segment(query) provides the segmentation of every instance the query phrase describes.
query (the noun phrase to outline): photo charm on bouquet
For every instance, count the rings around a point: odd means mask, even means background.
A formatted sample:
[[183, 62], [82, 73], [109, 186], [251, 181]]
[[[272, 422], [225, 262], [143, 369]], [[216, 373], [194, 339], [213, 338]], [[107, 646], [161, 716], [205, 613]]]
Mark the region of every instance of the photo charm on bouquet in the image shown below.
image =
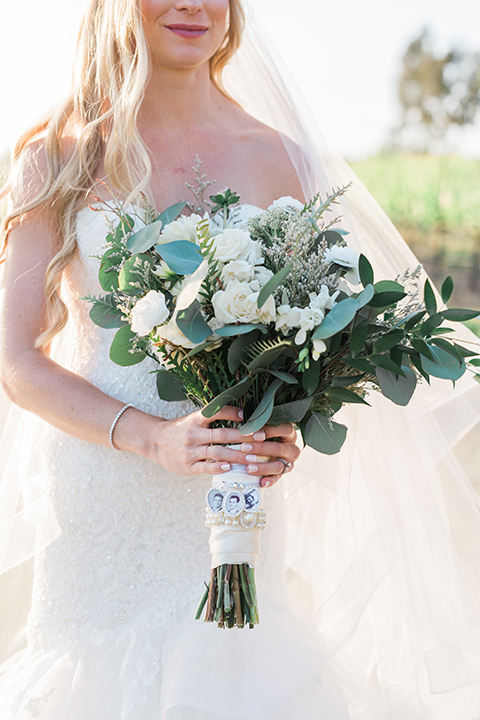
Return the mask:
[[[237, 428], [248, 437], [267, 425], [294, 424], [301, 432], [304, 444], [327, 456], [339, 453], [345, 441], [348, 428], [333, 419], [344, 404], [368, 405], [368, 393], [379, 392], [396, 405], [407, 406], [418, 385], [434, 377], [455, 382], [468, 371], [480, 381], [480, 358], [476, 348], [458, 344], [443, 321], [462, 322], [478, 316], [477, 310], [446, 308], [453, 291], [452, 278], [446, 278], [438, 297], [427, 279], [420, 288], [421, 267], [411, 268], [396, 278], [376, 280], [369, 259], [348, 247], [348, 230], [338, 227], [341, 218], [330, 214], [350, 187], [346, 185], [323, 198], [318, 194], [305, 204], [287, 196], [276, 201], [265, 211], [258, 211], [245, 218], [239, 210], [239, 197], [229, 189], [200, 202], [198, 214], [182, 215], [187, 203], [178, 203], [157, 216], [150, 206], [125, 208], [115, 200], [118, 222], [107, 236], [108, 248], [100, 261], [99, 280], [107, 296], [86, 298], [93, 304], [89, 317], [101, 328], [118, 328], [111, 345], [110, 358], [121, 366], [135, 365], [150, 356], [157, 365], [156, 380], [159, 397], [166, 401], [192, 400], [209, 419], [227, 405], [241, 406], [246, 421]], [[206, 497], [206, 525], [210, 528], [211, 576], [196, 614], [222, 627], [254, 627], [259, 620], [254, 571], [260, 547], [260, 534], [266, 523], [259, 480], [248, 475], [244, 466], [238, 466], [220, 476], [214, 476]]]

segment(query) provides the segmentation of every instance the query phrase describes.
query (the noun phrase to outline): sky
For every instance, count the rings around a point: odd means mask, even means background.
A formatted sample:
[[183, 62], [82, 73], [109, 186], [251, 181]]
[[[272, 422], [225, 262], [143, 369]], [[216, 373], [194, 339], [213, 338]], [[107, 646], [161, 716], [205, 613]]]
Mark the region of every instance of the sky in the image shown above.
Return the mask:
[[[480, 2], [476, 0], [404, 0], [394, 3], [387, 0], [345, 0], [327, 3], [323, 0], [252, 0], [266, 30], [309, 103], [328, 142], [349, 159], [358, 159], [376, 152], [381, 148], [397, 118], [396, 85], [402, 55], [409, 42], [427, 25], [440, 51], [454, 46], [480, 50]], [[0, 23], [2, 38], [0, 45], [0, 66], [2, 70], [2, 95], [0, 117], [0, 154], [11, 148], [18, 135], [64, 96], [68, 92], [77, 30], [86, 0], [23, 0], [17, 3], [1, 0]], [[480, 122], [459, 139], [458, 149], [465, 154], [480, 158]]]

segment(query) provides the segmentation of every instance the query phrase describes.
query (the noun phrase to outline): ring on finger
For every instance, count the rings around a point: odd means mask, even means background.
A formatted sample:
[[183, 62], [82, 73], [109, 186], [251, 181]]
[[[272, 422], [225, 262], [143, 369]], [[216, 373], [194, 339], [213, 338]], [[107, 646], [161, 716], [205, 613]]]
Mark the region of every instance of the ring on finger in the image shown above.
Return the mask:
[[279, 458], [276, 459], [283, 463], [284, 467], [281, 473], [281, 475], [282, 475], [293, 467], [293, 463], [289, 462], [284, 459], [279, 457]]

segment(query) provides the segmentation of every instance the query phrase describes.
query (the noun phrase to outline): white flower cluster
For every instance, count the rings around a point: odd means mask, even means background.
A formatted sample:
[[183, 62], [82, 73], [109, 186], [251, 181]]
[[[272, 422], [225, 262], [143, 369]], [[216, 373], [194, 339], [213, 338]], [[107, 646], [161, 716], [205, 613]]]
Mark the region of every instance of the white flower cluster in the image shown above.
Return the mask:
[[[265, 268], [261, 242], [253, 238], [250, 233], [238, 225], [224, 228], [214, 227], [212, 249], [218, 265], [221, 289], [214, 293], [212, 300], [214, 316], [207, 321], [213, 332], [207, 340], [214, 342], [219, 337], [214, 334], [220, 327], [237, 323], [276, 323], [276, 329], [286, 335], [296, 330], [295, 343], [302, 346], [307, 340], [307, 334], [322, 324], [326, 314], [336, 303], [340, 288], [350, 294], [348, 287], [341, 279], [335, 282], [336, 291], [331, 296], [329, 286], [323, 283], [323, 278], [318, 278], [315, 287], [322, 282], [319, 292], [308, 292], [309, 302], [307, 307], [290, 306], [284, 291], [282, 304], [277, 307], [273, 293], [259, 309], [257, 302], [260, 292], [274, 274]], [[184, 308], [194, 300], [208, 272], [208, 263], [206, 259], [194, 275], [185, 276], [181, 282], [173, 279], [170, 291], [176, 299], [178, 306], [171, 316], [163, 293], [151, 290], [135, 304], [131, 311], [132, 331], [142, 336], [149, 335], [156, 327], [156, 336], [173, 345], [189, 349], [196, 346], [179, 329], [176, 322], [176, 315], [180, 307]], [[183, 216], [165, 227], [160, 236], [160, 242], [173, 242], [179, 240], [187, 240], [199, 244], [198, 224], [208, 218], [207, 213], [203, 218], [199, 215]], [[333, 264], [349, 269], [345, 277], [350, 283], [358, 284], [358, 265], [359, 255], [346, 246], [334, 245], [322, 252], [321, 262], [327, 267]], [[296, 215], [299, 219], [303, 204], [289, 196], [275, 201], [269, 209], [269, 214], [281, 212], [287, 213], [288, 222], [294, 222]], [[163, 261], [153, 270], [157, 276], [168, 282], [170, 276], [177, 277]], [[327, 349], [323, 340], [313, 340], [312, 356], [315, 361]]]
[[216, 258], [219, 262], [221, 267], [220, 277], [224, 288], [215, 293], [212, 300], [215, 316], [217, 320], [225, 324], [242, 323], [266, 323], [273, 322], [276, 317], [275, 300], [271, 295], [262, 307], [258, 308], [257, 302], [260, 291], [274, 274], [262, 266], [264, 261], [260, 243], [252, 239], [249, 233], [241, 229], [228, 228], [214, 238], [213, 248]]
[[[288, 305], [281, 305], [277, 311], [276, 329], [282, 331], [284, 335], [288, 334], [293, 328], [298, 328], [295, 338], [295, 343], [301, 345], [306, 342], [308, 332], [313, 330], [323, 322], [325, 316], [326, 310], [330, 310], [334, 307], [339, 291], [330, 296], [327, 285], [322, 285], [319, 293], [310, 293], [310, 302], [307, 308], [291, 307]], [[320, 354], [326, 350], [326, 346], [323, 340], [313, 340], [313, 359], [317, 360]]]

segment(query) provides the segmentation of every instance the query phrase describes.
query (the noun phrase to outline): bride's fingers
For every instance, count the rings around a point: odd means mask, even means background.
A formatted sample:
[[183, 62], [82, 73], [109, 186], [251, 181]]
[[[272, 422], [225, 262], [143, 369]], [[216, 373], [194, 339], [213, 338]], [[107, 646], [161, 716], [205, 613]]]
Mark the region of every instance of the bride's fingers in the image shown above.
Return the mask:
[[[249, 475], [262, 478], [266, 481], [270, 481], [273, 478], [278, 477], [285, 472], [285, 464], [280, 460], [276, 459], [268, 462], [249, 462], [246, 469]], [[265, 486], [267, 482], [263, 482], [262, 485]]]
[[224, 462], [242, 464], [248, 464], [244, 453], [239, 450], [233, 450], [222, 445], [214, 445], [199, 446], [194, 453], [195, 460], [198, 461], [204, 459], [216, 462]]
[[201, 411], [197, 411], [197, 418], [198, 424], [206, 428], [210, 427], [210, 424], [216, 421], [226, 420], [228, 421], [239, 422], [243, 420], [243, 410], [237, 407], [229, 406], [225, 406], [223, 409], [210, 418], [206, 418]]
[[205, 473], [213, 475], [219, 475], [224, 473], [231, 469], [231, 465], [226, 462], [217, 462], [199, 461], [194, 463], [191, 467], [192, 474], [198, 474]]

